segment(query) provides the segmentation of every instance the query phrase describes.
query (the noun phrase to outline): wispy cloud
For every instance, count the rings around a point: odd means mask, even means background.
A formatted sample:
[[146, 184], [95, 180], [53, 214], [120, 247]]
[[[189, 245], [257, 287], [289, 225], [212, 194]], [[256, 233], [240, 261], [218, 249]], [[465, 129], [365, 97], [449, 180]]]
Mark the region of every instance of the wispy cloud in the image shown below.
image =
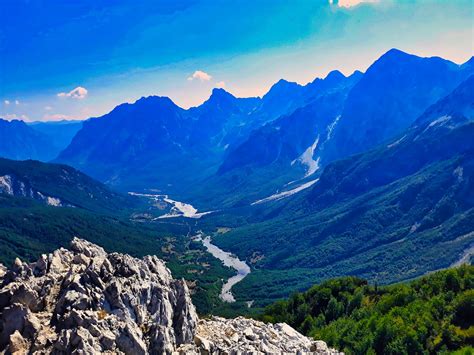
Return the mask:
[[82, 87], [79, 86], [69, 92], [62, 92], [57, 94], [58, 97], [64, 97], [76, 99], [83, 99], [88, 95], [88, 91], [86, 88]]
[[224, 81], [220, 81], [216, 83], [215, 87], [218, 88], [225, 88], [226, 85]]
[[19, 100], [15, 100], [15, 105], [20, 105], [20, 101]]
[[364, 3], [376, 3], [380, 1], [378, 0], [329, 0], [329, 4], [338, 6], [339, 7], [350, 8], [358, 5]]
[[10, 105], [10, 101], [8, 100], [4, 100], [4, 104], [6, 105]]
[[210, 81], [212, 78], [212, 76], [205, 72], [200, 70], [196, 70], [192, 75], [193, 76], [188, 77], [187, 80], [191, 81], [196, 79], [202, 81]]
[[49, 111], [53, 110], [52, 109], [52, 107], [50, 106], [46, 106], [45, 105], [44, 110]]

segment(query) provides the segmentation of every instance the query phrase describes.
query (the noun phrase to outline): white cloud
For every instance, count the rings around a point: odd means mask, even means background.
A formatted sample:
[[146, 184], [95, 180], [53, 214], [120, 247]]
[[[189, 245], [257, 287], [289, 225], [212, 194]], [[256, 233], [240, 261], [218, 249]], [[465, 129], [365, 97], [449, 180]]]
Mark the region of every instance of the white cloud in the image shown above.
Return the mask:
[[50, 106], [46, 106], [45, 105], [44, 110], [49, 111], [53, 110], [52, 109], [52, 107]]
[[378, 0], [339, 0], [337, 1], [333, 0], [329, 0], [329, 4], [333, 4], [338, 6], [339, 7], [350, 8], [358, 5], [362, 3], [376, 3], [380, 1]]
[[8, 100], [4, 100], [4, 104], [6, 105], [10, 105], [10, 101]]
[[224, 81], [220, 81], [216, 83], [215, 87], [218, 88], [225, 88], [225, 84], [226, 85]]
[[191, 81], [195, 79], [197, 79], [201, 81], [210, 81], [212, 78], [212, 76], [207, 73], [203, 71], [198, 70], [194, 72], [192, 76], [188, 77], [187, 80]]
[[88, 95], [88, 91], [86, 88], [82, 87], [79, 86], [67, 93], [66, 92], [62, 92], [57, 94], [58, 97], [68, 97], [76, 99], [83, 99]]
[[69, 120], [73, 119], [72, 117], [64, 114], [46, 114], [43, 116], [43, 120], [48, 121], [56, 121], [65, 120]]
[[19, 100], [15, 100], [15, 105], [20, 105], [20, 101]]

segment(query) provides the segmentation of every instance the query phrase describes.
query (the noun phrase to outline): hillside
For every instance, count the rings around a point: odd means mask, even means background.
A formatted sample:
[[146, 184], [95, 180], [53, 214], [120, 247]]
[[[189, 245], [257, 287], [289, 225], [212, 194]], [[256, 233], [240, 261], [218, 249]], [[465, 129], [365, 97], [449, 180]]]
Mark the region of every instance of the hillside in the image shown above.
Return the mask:
[[369, 283], [365, 280], [354, 277], [348, 277], [329, 280], [313, 287], [303, 293], [297, 293], [287, 300], [280, 301], [266, 308], [262, 319], [272, 322], [286, 322], [304, 334], [325, 340], [329, 345], [339, 348], [346, 354], [447, 354], [460, 349], [459, 354], [468, 354], [473, 352], [472, 346], [474, 339], [474, 307], [474, 266], [466, 266], [437, 272], [408, 283], [382, 287]]
[[155, 222], [151, 221], [154, 215], [163, 213], [153, 202], [113, 192], [104, 185], [68, 166], [34, 161], [15, 161], [0, 158], [0, 241], [2, 245], [0, 252], [0, 262], [11, 266], [17, 257], [27, 261], [35, 260], [40, 254], [50, 252], [58, 248], [67, 246], [72, 238], [87, 236], [90, 241], [100, 244], [108, 250], [119, 251], [140, 257], [150, 253], [161, 257], [166, 260], [174, 275], [193, 281], [193, 297], [200, 312], [207, 313], [222, 303], [218, 297], [221, 280], [229, 275], [230, 271], [218, 261], [205, 252], [203, 246], [189, 240], [186, 236], [189, 232], [189, 226], [185, 223], [177, 223], [162, 221]]
[[24, 161], [18, 161], [0, 158], [0, 192], [11, 196], [31, 198], [49, 205], [74, 207], [99, 212], [118, 213], [127, 209], [139, 206], [139, 202], [134, 198], [114, 192], [107, 187], [75, 169], [65, 165], [53, 164], [30, 160]]
[[235, 228], [224, 235], [216, 234], [213, 241], [225, 250], [229, 250], [248, 260], [253, 260], [254, 272], [235, 288], [237, 295], [241, 294], [241, 300], [254, 300], [262, 305], [273, 299], [283, 297], [295, 289], [303, 289], [326, 278], [351, 274], [382, 283], [391, 283], [416, 277], [433, 270], [448, 267], [472, 252], [474, 204], [473, 187], [474, 175], [474, 128], [472, 112], [474, 80], [470, 78], [449, 95], [428, 109], [411, 128], [399, 137], [382, 145], [371, 151], [328, 165], [322, 173], [319, 181], [306, 191], [287, 199], [265, 203], [211, 217], [202, 224], [211, 229], [213, 225]]

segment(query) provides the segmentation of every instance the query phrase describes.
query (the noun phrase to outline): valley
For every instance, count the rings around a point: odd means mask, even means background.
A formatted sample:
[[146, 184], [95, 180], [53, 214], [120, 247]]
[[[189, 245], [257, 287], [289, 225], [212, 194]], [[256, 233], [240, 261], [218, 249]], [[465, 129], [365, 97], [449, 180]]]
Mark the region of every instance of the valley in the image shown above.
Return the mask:
[[[454, 266], [461, 286], [452, 290], [462, 297], [472, 289], [468, 280], [471, 270], [462, 265], [472, 264], [474, 236], [474, 69], [472, 59], [460, 65], [440, 58], [423, 58], [392, 49], [377, 59], [364, 73], [357, 71], [347, 76], [335, 70], [304, 85], [279, 80], [261, 97], [238, 98], [220, 87], [201, 105], [184, 110], [167, 97], [152, 96], [116, 106], [110, 113], [80, 123], [30, 124], [0, 122], [0, 134], [12, 141], [0, 146], [0, 159], [0, 262], [11, 265], [21, 260], [34, 261], [42, 254], [67, 246], [73, 238], [86, 239], [110, 252], [126, 253], [138, 259], [150, 254], [163, 260], [175, 279], [183, 279], [199, 316], [252, 317], [270, 321], [288, 322], [304, 334], [323, 338], [333, 346], [358, 353], [368, 350], [383, 353], [375, 342], [355, 343], [353, 334], [341, 339], [333, 327], [349, 327], [352, 323], [367, 333], [364, 323], [349, 318], [360, 313], [390, 316], [364, 302], [391, 302], [390, 292], [404, 295], [407, 282]], [[435, 321], [434, 326], [450, 334], [456, 333], [464, 346], [470, 336], [463, 323], [457, 323], [448, 331]], [[436, 344], [417, 339], [423, 349], [438, 349]], [[45, 143], [58, 131], [64, 130], [51, 145]], [[443, 349], [457, 348], [443, 337]], [[421, 298], [416, 281], [412, 295]], [[321, 298], [321, 304], [311, 299], [314, 294]]]

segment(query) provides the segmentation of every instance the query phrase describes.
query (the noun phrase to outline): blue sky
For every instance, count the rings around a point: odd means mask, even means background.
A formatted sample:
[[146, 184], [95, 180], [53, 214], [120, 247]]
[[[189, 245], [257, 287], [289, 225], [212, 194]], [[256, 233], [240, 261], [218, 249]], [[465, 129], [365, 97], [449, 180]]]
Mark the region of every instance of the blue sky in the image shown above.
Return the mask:
[[38, 0], [1, 0], [0, 5], [0, 118], [34, 120], [83, 119], [104, 114], [121, 102], [132, 102], [142, 96], [155, 95], [169, 96], [181, 107], [196, 106], [208, 97], [213, 87], [223, 87], [237, 96], [261, 96], [280, 78], [305, 84], [335, 68], [349, 75], [356, 69], [364, 70], [384, 52], [393, 47], [422, 56], [440, 56], [461, 63], [469, 59], [473, 51], [473, 2], [469, 0], [444, 1], [346, 0], [195, 0], [179, 1], [111, 0], [107, 1], [83, 0], [42, 1]]

